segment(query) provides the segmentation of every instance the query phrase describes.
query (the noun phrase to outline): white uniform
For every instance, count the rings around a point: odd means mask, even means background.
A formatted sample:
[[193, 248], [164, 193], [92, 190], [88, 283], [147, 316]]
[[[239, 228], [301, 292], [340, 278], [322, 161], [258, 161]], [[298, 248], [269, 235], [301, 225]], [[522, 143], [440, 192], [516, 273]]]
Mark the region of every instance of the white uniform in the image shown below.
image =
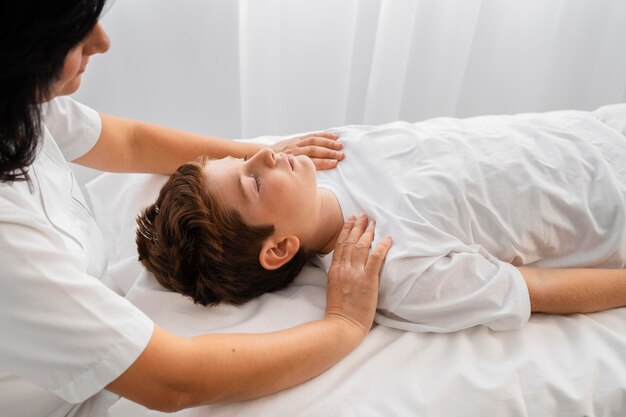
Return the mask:
[[44, 104], [44, 127], [41, 148], [29, 171], [31, 182], [0, 183], [0, 414], [4, 416], [59, 416], [74, 415], [78, 407], [73, 405], [84, 401], [100, 391], [129, 367], [144, 349], [152, 334], [153, 322], [129, 302], [112, 291], [101, 282], [106, 275], [106, 254], [103, 240], [67, 162], [82, 156], [94, 146], [100, 136], [101, 120], [96, 112], [66, 97], [61, 97]]
[[[414, 124], [399, 122], [377, 127], [352, 126], [338, 130], [347, 156], [336, 169], [318, 173], [318, 185], [335, 192], [344, 215], [365, 213], [377, 221], [377, 238], [390, 234], [394, 242], [382, 271], [377, 322], [396, 328], [417, 331], [447, 332], [482, 324], [496, 330], [514, 329], [526, 322], [530, 314], [528, 290], [520, 273], [513, 265], [552, 267], [624, 267], [626, 258], [626, 225], [624, 197], [626, 193], [626, 140], [623, 135], [605, 125], [589, 112], [568, 112], [491, 117], [486, 116], [462, 120], [441, 118]], [[327, 268], [330, 257], [322, 259]]]

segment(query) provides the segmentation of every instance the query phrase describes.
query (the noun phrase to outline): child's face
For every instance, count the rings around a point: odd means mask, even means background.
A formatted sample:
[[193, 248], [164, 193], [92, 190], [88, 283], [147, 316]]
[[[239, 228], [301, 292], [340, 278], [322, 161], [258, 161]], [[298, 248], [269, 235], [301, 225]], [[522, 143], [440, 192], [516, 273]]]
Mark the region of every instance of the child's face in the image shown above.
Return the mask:
[[227, 207], [233, 208], [242, 216], [244, 221], [251, 226], [274, 225], [276, 235], [302, 237], [310, 227], [311, 221], [317, 217], [319, 208], [317, 193], [316, 170], [314, 164], [308, 157], [276, 154], [269, 149], [263, 149], [246, 161], [229, 157], [219, 160], [209, 161], [205, 166], [210, 192], [220, 195]]

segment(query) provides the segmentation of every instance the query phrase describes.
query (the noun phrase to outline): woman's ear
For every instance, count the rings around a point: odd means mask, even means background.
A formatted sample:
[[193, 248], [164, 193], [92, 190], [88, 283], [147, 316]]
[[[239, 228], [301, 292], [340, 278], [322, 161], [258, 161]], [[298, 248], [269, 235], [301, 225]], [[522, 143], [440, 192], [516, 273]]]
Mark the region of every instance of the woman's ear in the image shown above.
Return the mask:
[[264, 241], [259, 256], [259, 261], [262, 267], [267, 270], [274, 270], [280, 268], [294, 257], [298, 251], [300, 247], [299, 239], [295, 236], [290, 236], [278, 239], [272, 236]]

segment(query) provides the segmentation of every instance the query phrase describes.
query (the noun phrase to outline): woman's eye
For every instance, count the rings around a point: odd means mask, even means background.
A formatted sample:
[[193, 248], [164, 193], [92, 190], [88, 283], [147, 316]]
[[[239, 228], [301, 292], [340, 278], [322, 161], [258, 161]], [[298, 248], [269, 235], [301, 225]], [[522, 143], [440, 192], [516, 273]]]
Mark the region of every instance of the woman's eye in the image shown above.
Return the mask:
[[261, 182], [260, 178], [255, 176], [254, 178], [256, 185], [257, 191], [260, 191], [261, 187]]
[[243, 160], [244, 162], [248, 160], [248, 157], [246, 153], [243, 158]]

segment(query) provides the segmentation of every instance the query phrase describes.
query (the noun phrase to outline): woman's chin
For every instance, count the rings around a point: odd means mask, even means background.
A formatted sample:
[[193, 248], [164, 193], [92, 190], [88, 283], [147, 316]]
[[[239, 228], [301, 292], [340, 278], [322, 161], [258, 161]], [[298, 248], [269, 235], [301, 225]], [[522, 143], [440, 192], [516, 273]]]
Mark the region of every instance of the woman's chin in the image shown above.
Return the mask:
[[53, 97], [70, 95], [76, 92], [80, 88], [81, 84], [81, 73], [71, 80], [63, 84], [53, 88]]

